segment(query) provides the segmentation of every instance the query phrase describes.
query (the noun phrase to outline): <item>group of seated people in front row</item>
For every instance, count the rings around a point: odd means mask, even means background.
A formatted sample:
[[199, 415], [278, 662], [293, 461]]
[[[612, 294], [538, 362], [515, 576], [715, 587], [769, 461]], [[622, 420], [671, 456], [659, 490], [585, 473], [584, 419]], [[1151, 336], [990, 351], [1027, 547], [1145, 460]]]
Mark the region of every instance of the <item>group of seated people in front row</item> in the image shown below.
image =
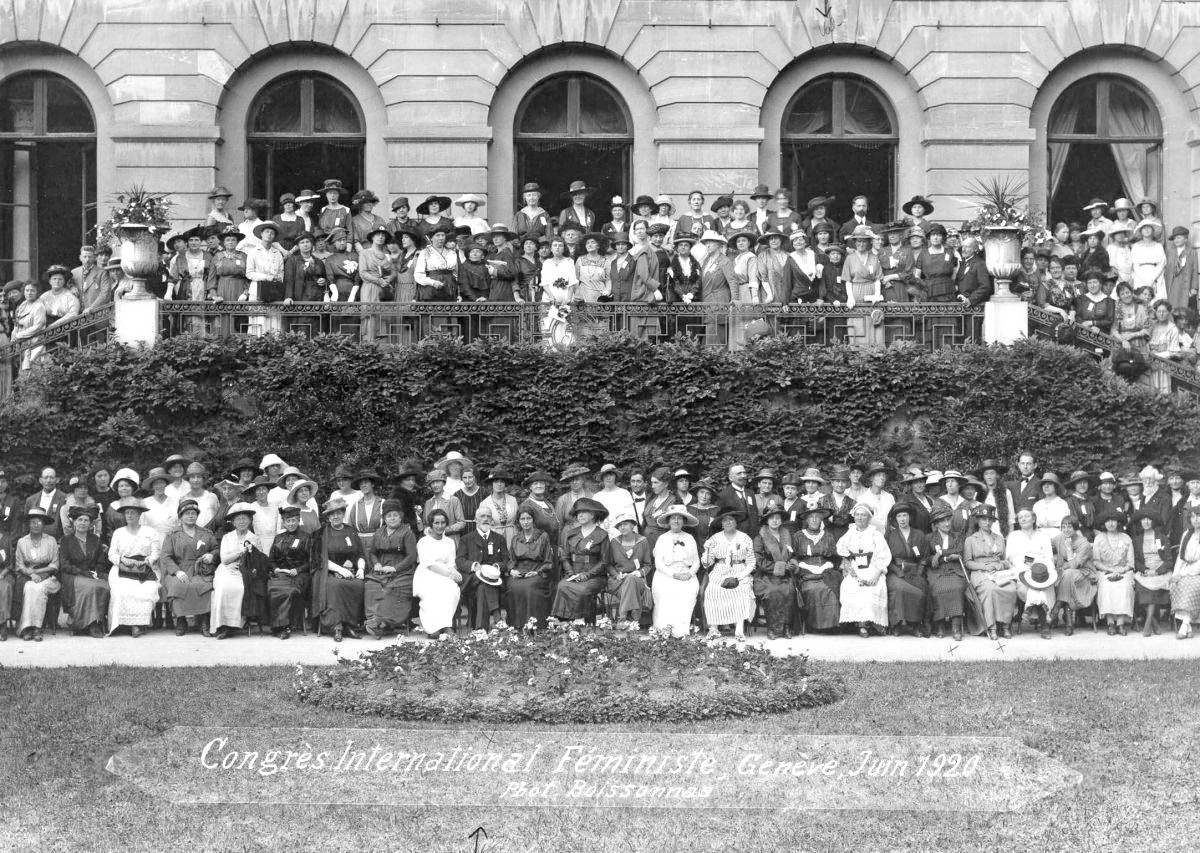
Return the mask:
[[[1056, 624], [1069, 636], [1083, 618], [1124, 636], [1136, 619], [1146, 637], [1159, 632], [1159, 619], [1175, 619], [1180, 640], [1200, 621], [1200, 471], [1148, 466], [1136, 475], [1037, 473], [1033, 454], [1020, 453], [1012, 481], [1004, 461], [985, 459], [974, 472], [932, 471], [913, 464], [900, 474], [884, 463], [836, 465], [783, 474], [733, 464], [723, 487], [684, 468], [622, 471], [606, 463], [593, 481], [589, 467], [575, 462], [556, 477], [541, 469], [519, 479], [499, 464], [479, 479], [470, 458], [451, 450], [428, 471], [414, 460], [402, 464], [387, 498], [381, 474], [338, 466], [323, 505], [316, 502], [320, 486], [276, 455], [240, 460], [213, 493], [206, 467], [177, 454], [143, 477], [123, 468], [111, 479], [75, 477], [70, 496], [58, 490], [53, 468], [42, 473], [42, 489], [23, 502], [0, 494], [0, 640], [7, 639], [11, 614], [20, 637], [38, 642], [58, 606], [74, 631], [100, 637], [124, 627], [140, 637], [157, 619], [181, 636], [194, 629], [220, 640], [254, 622], [283, 639], [309, 626], [342, 639], [405, 633], [414, 619], [429, 637], [455, 634], [464, 604], [468, 628], [542, 629], [552, 620], [580, 625], [611, 619], [619, 630], [650, 629], [682, 638], [698, 629], [714, 639], [726, 625], [738, 641], [761, 618], [770, 640], [808, 631], [964, 636], [964, 632], [1008, 637], [1028, 622], [1047, 640]], [[106, 485], [97, 501], [92, 482]]]

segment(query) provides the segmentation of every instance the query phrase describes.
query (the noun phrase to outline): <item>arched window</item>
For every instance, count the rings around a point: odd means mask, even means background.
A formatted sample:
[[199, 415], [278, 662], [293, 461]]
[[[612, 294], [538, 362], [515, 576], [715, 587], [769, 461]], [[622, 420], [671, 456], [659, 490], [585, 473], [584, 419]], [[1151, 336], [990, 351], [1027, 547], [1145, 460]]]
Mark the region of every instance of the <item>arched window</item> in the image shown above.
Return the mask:
[[247, 138], [249, 157], [250, 195], [268, 199], [272, 210], [277, 209], [278, 197], [285, 192], [297, 193], [304, 188], [319, 190], [324, 178], [339, 178], [352, 193], [362, 186], [365, 142], [364, 122], [358, 103], [348, 89], [331, 77], [311, 72], [301, 72], [277, 78], [261, 91], [251, 105], [247, 123]]
[[781, 131], [782, 183], [792, 190], [795, 205], [802, 210], [806, 199], [816, 195], [831, 195], [837, 198], [829, 215], [841, 221], [850, 217], [850, 202], [855, 195], [866, 195], [870, 201], [870, 215], [874, 221], [889, 218], [894, 206], [897, 135], [897, 124], [886, 96], [863, 78], [846, 74], [830, 74], [813, 79], [797, 92], [785, 110]]
[[88, 232], [96, 225], [96, 141], [94, 116], [86, 99], [65, 77], [41, 72], [27, 72], [11, 77], [0, 84], [0, 276], [4, 278], [37, 278], [44, 269], [55, 262], [75, 266], [81, 245], [92, 240]]
[[583, 180], [596, 190], [589, 201], [602, 223], [609, 218], [609, 198], [619, 194], [629, 203], [632, 142], [632, 123], [624, 100], [613, 88], [599, 78], [585, 74], [567, 74], [548, 78], [537, 85], [526, 95], [517, 110], [514, 131], [516, 198], [521, 199], [520, 186], [527, 181], [537, 181], [543, 185], [545, 207], [552, 213], [558, 213], [558, 196], [575, 180]]
[[1158, 111], [1143, 90], [1130, 79], [1113, 75], [1097, 75], [1078, 80], [1061, 94], [1051, 109], [1047, 129], [1049, 176], [1050, 215], [1052, 220], [1069, 221], [1086, 219], [1082, 207], [1098, 196], [1110, 204], [1118, 197], [1128, 197], [1135, 205], [1146, 199], [1162, 204], [1162, 126]]

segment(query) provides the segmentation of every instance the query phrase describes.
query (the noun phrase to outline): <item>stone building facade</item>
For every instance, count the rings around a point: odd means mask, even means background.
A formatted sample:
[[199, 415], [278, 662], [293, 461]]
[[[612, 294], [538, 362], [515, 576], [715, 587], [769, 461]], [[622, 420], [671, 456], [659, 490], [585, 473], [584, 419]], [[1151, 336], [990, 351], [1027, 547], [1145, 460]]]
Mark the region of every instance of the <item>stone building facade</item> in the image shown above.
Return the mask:
[[1157, 0], [998, 0], [984, 3], [925, 0], [273, 0], [12, 0], [0, 15], [0, 274], [27, 278], [55, 261], [72, 261], [82, 234], [118, 190], [135, 183], [173, 192], [183, 220], [201, 219], [210, 186], [224, 184], [236, 195], [277, 196], [334, 177], [372, 189], [383, 199], [469, 192], [486, 194], [488, 220], [510, 221], [522, 181], [536, 178], [555, 196], [573, 176], [597, 185], [602, 212], [610, 195], [670, 194], [680, 207], [689, 190], [746, 195], [758, 184], [791, 186], [799, 199], [832, 192], [843, 217], [855, 193], [871, 196], [874, 221], [890, 218], [904, 200], [920, 192], [935, 201], [937, 221], [963, 219], [969, 179], [1012, 174], [1028, 179], [1032, 203], [1060, 220], [1079, 219], [1085, 197], [1147, 196], [1168, 225], [1200, 222], [1200, 2]]

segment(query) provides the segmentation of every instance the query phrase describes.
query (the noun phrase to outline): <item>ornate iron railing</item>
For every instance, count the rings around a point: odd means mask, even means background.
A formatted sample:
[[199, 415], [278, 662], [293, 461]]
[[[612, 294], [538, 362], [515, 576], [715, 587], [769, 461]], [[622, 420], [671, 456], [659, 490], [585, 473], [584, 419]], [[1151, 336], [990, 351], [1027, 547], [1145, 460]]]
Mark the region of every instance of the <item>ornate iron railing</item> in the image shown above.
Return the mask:
[[7, 343], [0, 347], [0, 370], [9, 365], [17, 369], [28, 352], [60, 345], [83, 346], [106, 342], [109, 338], [113, 326], [114, 306], [110, 303], [101, 307], [87, 311], [61, 324], [45, 330], [31, 337]]

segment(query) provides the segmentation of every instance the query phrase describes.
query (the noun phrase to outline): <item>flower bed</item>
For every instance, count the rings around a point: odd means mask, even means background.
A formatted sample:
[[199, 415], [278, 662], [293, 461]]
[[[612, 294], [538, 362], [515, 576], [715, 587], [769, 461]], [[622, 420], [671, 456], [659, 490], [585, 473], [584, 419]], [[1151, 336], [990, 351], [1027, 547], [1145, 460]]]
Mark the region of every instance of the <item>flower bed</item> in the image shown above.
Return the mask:
[[292, 686], [300, 700], [333, 710], [408, 720], [566, 723], [575, 724], [643, 721], [674, 722], [780, 712], [832, 703], [845, 695], [840, 679], [811, 673], [806, 656], [777, 658], [760, 649], [653, 635], [646, 637], [610, 632], [544, 631], [532, 635], [499, 628], [488, 633], [478, 631], [462, 641], [449, 638], [429, 643], [400, 643], [364, 655], [361, 659], [343, 660], [333, 669], [298, 670]]

